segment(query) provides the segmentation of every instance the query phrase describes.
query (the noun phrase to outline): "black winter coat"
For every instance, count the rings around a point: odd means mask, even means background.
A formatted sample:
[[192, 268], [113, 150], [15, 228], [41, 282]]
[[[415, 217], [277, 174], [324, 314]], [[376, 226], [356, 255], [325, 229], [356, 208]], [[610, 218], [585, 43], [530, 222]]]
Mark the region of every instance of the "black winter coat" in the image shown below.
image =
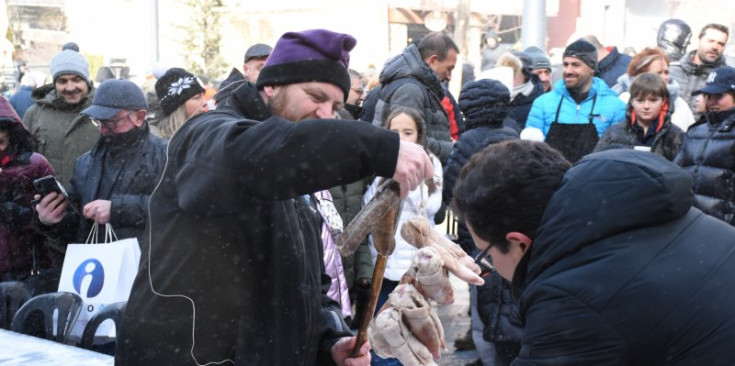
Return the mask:
[[[519, 94], [510, 102], [509, 107], [508, 116], [516, 122], [518, 126], [518, 131], [521, 131], [525, 128], [526, 120], [535, 99], [544, 93], [543, 84], [539, 81], [535, 81], [533, 85], [534, 85], [532, 92], [527, 96], [521, 93]], [[538, 78], [534, 74], [534, 79]]]
[[722, 220], [734, 226], [735, 224], [735, 108], [722, 112], [711, 112], [706, 115], [707, 120], [693, 126], [687, 131], [685, 140], [680, 149], [675, 161], [679, 165], [693, 177], [694, 206], [706, 213]]
[[600, 79], [604, 80], [607, 85], [612, 88], [616, 84], [619, 77], [627, 72], [627, 69], [632, 59], [632, 57], [626, 54], [621, 54], [616, 47], [612, 47], [609, 54], [598, 63], [597, 70], [598, 74], [597, 75]]
[[[337, 327], [342, 321], [325, 303], [322, 286], [330, 281], [324, 277], [321, 242], [310, 212], [304, 212], [298, 197], [370, 175], [393, 176], [399, 145], [398, 135], [368, 124], [321, 120], [308, 120], [294, 123], [275, 117], [260, 122], [236, 117], [237, 107], [203, 114], [188, 120], [171, 140], [168, 152], [168, 163], [159, 188], [151, 196], [150, 220], [139, 273], [133, 286], [116, 348], [116, 365], [194, 365], [193, 355], [199, 363], [229, 360], [238, 365], [330, 365], [330, 349], [338, 339], [352, 334]], [[237, 101], [237, 89], [228, 102]]]
[[[121, 153], [125, 162], [115, 181], [113, 188], [109, 194], [104, 194], [99, 191], [103, 174], [112, 174], [104, 166], [105, 157], [109, 149], [103, 138], [99, 139], [96, 145], [89, 151], [78, 158], [74, 166], [74, 171], [68, 193], [70, 202], [82, 213], [85, 205], [95, 200], [102, 199], [111, 201], [110, 222], [118, 239], [135, 238], [142, 244], [142, 235], [147, 223], [148, 200], [165, 165], [167, 140], [151, 134], [146, 123], [139, 131], [137, 139]], [[63, 221], [50, 227], [37, 223], [40, 230], [64, 244], [85, 242], [94, 222], [79, 216], [70, 206]], [[104, 230], [101, 230], [98, 242], [104, 241]]]
[[449, 118], [441, 102], [445, 96], [444, 90], [438, 78], [421, 57], [415, 45], [409, 45], [402, 53], [387, 61], [380, 75], [381, 88], [376, 98], [367, 98], [365, 103], [375, 103], [372, 123], [381, 128], [384, 124], [384, 119], [395, 106], [411, 107], [419, 111], [422, 115], [425, 124], [429, 150], [437, 156], [444, 165], [452, 149]]
[[[639, 142], [642, 135], [643, 131], [633, 128], [629, 121], [623, 121], [608, 128], [598, 142], [594, 151], [602, 151], [614, 146], [630, 148], [641, 145]], [[672, 124], [668, 115], [661, 129], [656, 134], [650, 147], [651, 152], [663, 156], [669, 161], [673, 161], [677, 154], [684, 138], [684, 132], [677, 126]]]
[[547, 205], [529, 252], [522, 258], [513, 276], [513, 288], [520, 296], [520, 309], [525, 325], [521, 350], [513, 365], [735, 365], [732, 341], [735, 336], [735, 318], [731, 315], [735, 302], [735, 292], [729, 290], [735, 283], [735, 229], [691, 207], [691, 177], [677, 166], [654, 154], [626, 149], [617, 149], [588, 155], [568, 171]]
[[[459, 106], [463, 113], [467, 130], [463, 133], [453, 147], [447, 162], [444, 166], [443, 175], [444, 184], [442, 194], [442, 200], [447, 206], [451, 203], [453, 196], [453, 190], [461, 169], [472, 155], [489, 145], [511, 139], [519, 139], [519, 133], [513, 128], [504, 126], [515, 123], [511, 119], [507, 118], [509, 93], [506, 88], [494, 89], [481, 81], [476, 81], [471, 84], [466, 84], [459, 97]], [[474, 252], [475, 248], [472, 238], [464, 225], [460, 224], [458, 228], [458, 244], [470, 255]]]

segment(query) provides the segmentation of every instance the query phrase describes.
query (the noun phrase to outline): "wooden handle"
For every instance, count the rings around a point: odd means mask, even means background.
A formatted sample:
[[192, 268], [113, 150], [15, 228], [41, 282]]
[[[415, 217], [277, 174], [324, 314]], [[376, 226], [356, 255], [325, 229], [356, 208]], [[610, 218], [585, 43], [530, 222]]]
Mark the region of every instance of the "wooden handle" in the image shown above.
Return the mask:
[[377, 227], [373, 231], [373, 244], [378, 253], [372, 278], [371, 290], [369, 296], [368, 304], [364, 310], [354, 347], [351, 353], [352, 358], [361, 357], [360, 349], [367, 340], [367, 331], [369, 324], [373, 317], [382, 285], [385, 270], [387, 262], [387, 258], [393, 251], [395, 244], [395, 230], [394, 230], [397, 206], [394, 204], [380, 221]]
[[381, 255], [377, 255], [374, 272], [372, 278], [371, 291], [369, 297], [368, 303], [365, 308], [360, 321], [360, 326], [358, 331], [355, 345], [351, 353], [351, 358], [356, 358], [362, 356], [360, 349], [367, 340], [367, 329], [375, 311], [380, 291], [382, 286], [383, 278], [387, 262], [387, 257]]

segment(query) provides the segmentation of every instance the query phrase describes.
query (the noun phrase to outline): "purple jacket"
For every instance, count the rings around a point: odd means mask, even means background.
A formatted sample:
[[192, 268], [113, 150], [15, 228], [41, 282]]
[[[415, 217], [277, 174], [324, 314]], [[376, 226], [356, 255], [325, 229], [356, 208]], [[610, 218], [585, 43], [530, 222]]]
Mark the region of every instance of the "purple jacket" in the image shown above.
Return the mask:
[[4, 278], [22, 280], [33, 269], [46, 268], [51, 265], [47, 248], [44, 244], [44, 237], [32, 229], [33, 210], [31, 202], [35, 193], [32, 182], [36, 179], [48, 175], [55, 175], [54, 171], [44, 156], [32, 151], [31, 136], [24, 126], [8, 101], [4, 98], [0, 98], [0, 130], [8, 132], [11, 143], [5, 151], [0, 152], [0, 165], [2, 169], [0, 176], [0, 273]]

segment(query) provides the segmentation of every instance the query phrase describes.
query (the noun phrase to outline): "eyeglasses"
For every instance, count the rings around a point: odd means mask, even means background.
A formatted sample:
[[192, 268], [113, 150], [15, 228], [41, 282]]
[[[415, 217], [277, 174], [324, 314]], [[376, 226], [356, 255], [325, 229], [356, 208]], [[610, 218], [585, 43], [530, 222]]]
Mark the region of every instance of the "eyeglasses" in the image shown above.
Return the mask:
[[488, 253], [489, 249], [493, 246], [490, 244], [480, 253], [476, 256], [474, 262], [479, 266], [481, 270], [480, 277], [485, 277], [495, 270], [495, 268], [492, 264], [492, 259]]
[[115, 119], [100, 120], [96, 118], [90, 116], [90, 120], [97, 126], [103, 125], [109, 129], [115, 129], [118, 123], [128, 118], [133, 114], [137, 112], [136, 111], [132, 111], [122, 117]]

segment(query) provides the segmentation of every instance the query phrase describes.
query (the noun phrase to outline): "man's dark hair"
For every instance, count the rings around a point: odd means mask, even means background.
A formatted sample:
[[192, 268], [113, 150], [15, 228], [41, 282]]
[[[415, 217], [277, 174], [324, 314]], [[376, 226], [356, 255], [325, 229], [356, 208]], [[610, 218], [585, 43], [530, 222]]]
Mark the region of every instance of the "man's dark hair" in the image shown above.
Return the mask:
[[725, 33], [728, 38], [729, 38], [729, 28], [723, 25], [714, 23], [710, 23], [710, 24], [705, 25], [700, 32], [699, 37], [700, 40], [705, 34], [708, 29], [714, 29], [719, 31]]
[[441, 32], [433, 32], [421, 39], [418, 45], [419, 54], [424, 61], [432, 55], [437, 55], [440, 62], [445, 60], [450, 49], [452, 49], [459, 54], [459, 49], [455, 42], [447, 35]]
[[451, 205], [453, 211], [459, 220], [468, 223], [478, 236], [496, 246], [503, 254], [508, 251], [509, 244], [505, 238], [507, 233], [517, 231], [534, 238], [541, 219], [548, 202], [558, 187], [565, 173], [571, 166], [560, 152], [545, 143], [520, 140], [510, 140], [489, 146], [474, 155], [461, 171], [454, 189], [454, 198]]

